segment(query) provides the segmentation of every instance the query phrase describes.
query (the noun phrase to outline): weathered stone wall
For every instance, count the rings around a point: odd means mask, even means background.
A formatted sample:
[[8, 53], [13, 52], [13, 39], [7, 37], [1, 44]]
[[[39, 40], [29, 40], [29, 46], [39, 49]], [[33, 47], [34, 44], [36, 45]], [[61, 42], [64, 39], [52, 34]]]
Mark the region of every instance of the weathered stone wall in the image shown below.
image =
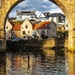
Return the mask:
[[59, 39], [55, 39], [51, 38], [52, 39], [49, 39], [45, 41], [44, 42], [43, 47], [42, 45], [43, 48], [48, 47], [52, 47], [50, 48], [55, 47], [63, 47], [67, 48], [68, 47], [68, 43], [67, 39], [61, 39], [63, 40]]
[[68, 49], [72, 51], [75, 50], [75, 45], [74, 47], [75, 43], [75, 0], [54, 0], [55, 3], [61, 8], [64, 13], [66, 17], [68, 22], [69, 30], [68, 43]]
[[[23, 46], [23, 48], [26, 47], [31, 47], [35, 48], [33, 47], [38, 48], [51, 48], [55, 47], [56, 48], [63, 47], [67, 48], [68, 44], [68, 43], [67, 39], [64, 39], [60, 40], [62, 39], [58, 39], [50, 38], [52, 39], [39, 40], [29, 40], [16, 42], [12, 42], [8, 41], [7, 44], [8, 49], [10, 49], [10, 50], [17, 47], [17, 48], [21, 49]], [[10, 46], [11, 48], [9, 48]], [[11, 46], [12, 46], [13, 47], [11, 47]]]
[[[3, 50], [3, 52], [6, 48], [6, 44], [5, 35], [5, 29], [4, 31], [5, 27], [5, 23], [7, 16], [12, 8], [18, 3], [24, 0], [11, 0], [13, 1], [9, 0], [1, 0], [0, 15], [0, 38], [1, 42], [0, 45], [0, 51]], [[1, 44], [2, 44], [2, 45], [1, 46]]]

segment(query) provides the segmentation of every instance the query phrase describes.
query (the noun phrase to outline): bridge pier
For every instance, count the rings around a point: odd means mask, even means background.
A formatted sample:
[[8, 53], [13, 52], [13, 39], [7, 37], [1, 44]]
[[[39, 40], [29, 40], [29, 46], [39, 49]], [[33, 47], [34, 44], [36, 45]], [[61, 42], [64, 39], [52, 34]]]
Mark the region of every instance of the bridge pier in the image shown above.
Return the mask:
[[67, 75], [75, 75], [75, 53], [71, 51], [67, 51], [65, 54], [67, 57], [67, 66], [66, 67], [67, 71]]
[[68, 50], [69, 50], [73, 52], [75, 51], [75, 26], [74, 28], [75, 22], [74, 21], [70, 23], [72, 26], [71, 28], [69, 24], [68, 36]]

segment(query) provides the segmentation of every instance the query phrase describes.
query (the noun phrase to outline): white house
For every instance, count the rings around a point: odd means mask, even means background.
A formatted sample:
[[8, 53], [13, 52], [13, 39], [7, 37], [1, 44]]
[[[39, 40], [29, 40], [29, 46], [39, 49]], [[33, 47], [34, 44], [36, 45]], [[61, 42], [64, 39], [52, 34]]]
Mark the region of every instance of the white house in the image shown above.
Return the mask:
[[43, 12], [45, 13], [41, 13], [39, 17], [39, 20], [44, 21], [49, 20], [50, 13], [48, 12]]
[[49, 20], [53, 20], [57, 25], [58, 27], [61, 26], [65, 25], [65, 15], [60, 13], [54, 13], [50, 14]]
[[35, 11], [18, 11], [18, 9], [16, 13], [17, 17], [17, 20], [25, 20], [27, 18], [31, 19], [35, 19], [36, 18]]
[[43, 23], [42, 21], [37, 29], [37, 31], [39, 35], [39, 37], [44, 38], [42, 37], [55, 38], [57, 37], [56, 26], [55, 22], [51, 21], [44, 21]]
[[11, 32], [12, 28], [12, 24], [7, 18], [5, 28], [6, 36], [6, 40], [10, 39], [11, 37]]
[[32, 25], [30, 21], [29, 21], [27, 17], [23, 23], [22, 22], [21, 29], [21, 37], [25, 39], [31, 39], [32, 37]]

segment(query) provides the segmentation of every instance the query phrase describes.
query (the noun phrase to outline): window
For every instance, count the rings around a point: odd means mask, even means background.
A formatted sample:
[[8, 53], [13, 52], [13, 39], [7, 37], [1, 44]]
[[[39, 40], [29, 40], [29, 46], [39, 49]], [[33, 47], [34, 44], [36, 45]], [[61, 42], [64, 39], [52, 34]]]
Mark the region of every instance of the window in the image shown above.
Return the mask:
[[47, 28], [50, 29], [50, 27]]
[[10, 36], [9, 39], [11, 38]]
[[59, 23], [62, 23], [63, 21], [61, 16], [59, 16]]
[[65, 26], [68, 27], [68, 25]]
[[52, 37], [55, 38], [55, 36]]
[[30, 33], [30, 31], [27, 32]]
[[12, 31], [12, 34], [14, 34], [14, 31]]
[[28, 25], [26, 25], [25, 28], [28, 28]]
[[21, 32], [24, 34], [25, 34], [25, 31]]
[[42, 30], [42, 34], [46, 33], [45, 32], [45, 30]]
[[24, 35], [23, 38], [26, 38]]
[[52, 31], [55, 32], [55, 30]]

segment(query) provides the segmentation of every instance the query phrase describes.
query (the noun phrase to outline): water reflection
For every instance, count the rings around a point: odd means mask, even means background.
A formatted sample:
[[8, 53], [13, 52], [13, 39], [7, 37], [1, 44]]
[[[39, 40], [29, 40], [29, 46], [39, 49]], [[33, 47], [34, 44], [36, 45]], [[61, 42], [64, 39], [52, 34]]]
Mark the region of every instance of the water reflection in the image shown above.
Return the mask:
[[5, 75], [5, 68], [6, 58], [5, 53], [0, 53], [0, 75]]
[[65, 56], [63, 50], [61, 53], [63, 54], [60, 54], [60, 50], [58, 53], [57, 50], [43, 49], [45, 50], [37, 49], [26, 49], [23, 51], [21, 50], [14, 52], [15, 51], [11, 52], [7, 52], [6, 55], [6, 75], [66, 75], [67, 71], [66, 73], [66, 69], [65, 64], [66, 66]]

